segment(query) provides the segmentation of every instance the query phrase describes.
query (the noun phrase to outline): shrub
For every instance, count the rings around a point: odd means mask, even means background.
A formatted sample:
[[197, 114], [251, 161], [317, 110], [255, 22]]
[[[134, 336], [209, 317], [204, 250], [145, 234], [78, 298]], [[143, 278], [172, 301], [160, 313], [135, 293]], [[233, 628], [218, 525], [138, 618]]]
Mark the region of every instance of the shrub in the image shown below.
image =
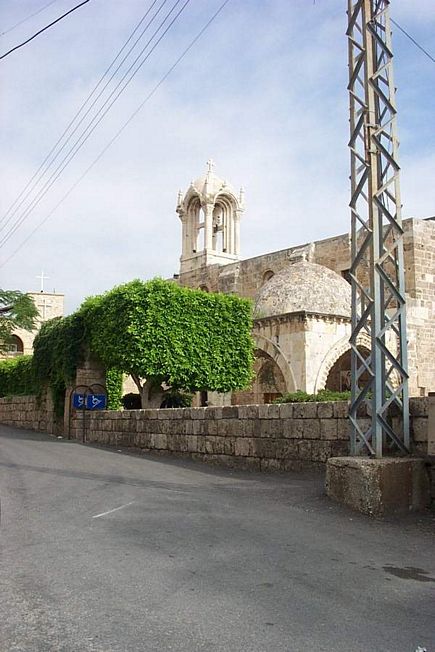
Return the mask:
[[320, 391], [316, 394], [309, 394], [300, 390], [292, 393], [288, 393], [275, 400], [274, 403], [287, 403], [310, 402], [324, 402], [348, 400], [351, 398], [351, 391], [339, 392], [325, 389]]

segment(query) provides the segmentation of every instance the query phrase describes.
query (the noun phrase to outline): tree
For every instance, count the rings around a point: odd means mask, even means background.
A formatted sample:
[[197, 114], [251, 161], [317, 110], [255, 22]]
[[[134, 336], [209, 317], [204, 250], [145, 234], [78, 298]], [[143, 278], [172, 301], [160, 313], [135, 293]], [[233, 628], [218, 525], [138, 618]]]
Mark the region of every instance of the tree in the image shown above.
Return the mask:
[[88, 334], [91, 351], [97, 354], [107, 368], [114, 368], [131, 375], [137, 386], [141, 396], [142, 406], [146, 406], [149, 389], [164, 384], [172, 389], [192, 392], [206, 390], [225, 392], [248, 386], [252, 379], [253, 350], [251, 305], [248, 300], [221, 294], [213, 294], [181, 287], [172, 282], [155, 279], [146, 283], [138, 280], [117, 287], [103, 295], [86, 300], [80, 309]]
[[38, 312], [33, 300], [30, 296], [19, 291], [9, 290], [0, 290], [0, 349], [5, 350], [10, 342], [13, 331], [18, 328], [22, 328], [29, 331], [33, 330], [35, 326], [35, 320], [38, 315]]

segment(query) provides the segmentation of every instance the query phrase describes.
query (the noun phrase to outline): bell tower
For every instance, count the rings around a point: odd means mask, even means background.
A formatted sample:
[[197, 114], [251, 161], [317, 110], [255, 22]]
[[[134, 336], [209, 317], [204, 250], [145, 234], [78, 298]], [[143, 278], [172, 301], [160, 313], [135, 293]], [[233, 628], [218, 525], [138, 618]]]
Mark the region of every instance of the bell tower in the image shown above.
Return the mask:
[[244, 192], [241, 188], [238, 197], [227, 182], [218, 177], [213, 170], [214, 165], [213, 160], [208, 160], [206, 174], [192, 182], [184, 195], [179, 191], [176, 211], [182, 223], [182, 252], [180, 260], [180, 274], [208, 265], [217, 264], [224, 265], [238, 260], [240, 255], [240, 219], [244, 209]]

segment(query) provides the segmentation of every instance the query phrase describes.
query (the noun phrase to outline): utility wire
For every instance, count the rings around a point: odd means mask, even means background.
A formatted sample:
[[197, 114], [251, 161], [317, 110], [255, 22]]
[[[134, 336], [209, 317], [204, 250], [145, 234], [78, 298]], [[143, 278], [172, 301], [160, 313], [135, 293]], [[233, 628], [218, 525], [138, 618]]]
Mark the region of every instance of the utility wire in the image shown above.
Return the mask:
[[193, 39], [174, 63], [122, 126], [102, 150], [100, 153], [53, 208], [40, 223], [36, 225], [30, 233], [0, 266], [0, 268], [4, 267], [22, 248], [29, 240], [51, 217], [87, 175], [95, 166], [109, 149], [113, 145], [128, 126], [157, 91], [188, 53], [230, 1], [231, 0], [225, 0]]
[[111, 102], [99, 119], [95, 122], [101, 112], [110, 100], [144, 52], [153, 39], [161, 29], [181, 0], [177, 0], [153, 34], [150, 39], [113, 90], [87, 126], [82, 132], [74, 144], [67, 153], [41, 189], [38, 192], [22, 215], [18, 216], [14, 223], [0, 241], [0, 248], [8, 241], [36, 207], [59, 177], [63, 171], [75, 156], [125, 89], [181, 14], [191, 0], [186, 0], [178, 12], [157, 40], [152, 47], [127, 80], [124, 85]]
[[29, 197], [33, 191], [52, 165], [90, 111], [133, 50], [141, 39], [156, 17], [168, 0], [164, 0], [152, 18], [148, 23], [115, 70], [108, 81], [66, 140], [62, 146], [52, 158], [52, 154], [57, 150], [56, 149], [104, 80], [108, 73], [114, 65], [143, 22], [158, 1], [154, 0], [137, 25], [123, 46], [80, 108], [63, 132], [32, 177], [1, 219], [0, 224], [3, 223], [0, 227], [0, 233], [8, 225], [12, 218]]
[[435, 63], [435, 58], [426, 50], [403, 28], [394, 20], [392, 18], [391, 21], [403, 34], [409, 38], [413, 44], [423, 52], [431, 61]]
[[33, 13], [27, 16], [16, 23], [6, 30], [0, 33], [0, 36], [3, 36], [10, 32], [28, 20], [34, 17], [59, 0], [52, 0], [46, 4], [40, 8], [40, 9]]
[[4, 58], [25, 45], [34, 39], [42, 33], [54, 25], [73, 12], [82, 6], [88, 3], [91, 0], [83, 0], [82, 2], [71, 9], [41, 29], [32, 36], [21, 43], [0, 56], [0, 60]]

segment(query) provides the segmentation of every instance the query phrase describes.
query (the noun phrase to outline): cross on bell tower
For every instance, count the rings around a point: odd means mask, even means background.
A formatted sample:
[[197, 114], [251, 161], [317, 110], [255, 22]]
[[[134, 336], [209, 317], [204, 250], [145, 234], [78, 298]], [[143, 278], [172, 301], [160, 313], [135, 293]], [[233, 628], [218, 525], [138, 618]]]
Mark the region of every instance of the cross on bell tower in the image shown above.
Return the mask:
[[224, 265], [238, 260], [240, 255], [240, 218], [244, 210], [244, 192], [242, 188], [237, 196], [229, 184], [214, 173], [214, 161], [210, 158], [207, 162], [207, 169], [206, 174], [191, 182], [190, 186], [184, 196], [180, 190], [176, 210], [182, 223], [182, 250], [180, 270], [181, 274], [207, 265], [216, 264]]

